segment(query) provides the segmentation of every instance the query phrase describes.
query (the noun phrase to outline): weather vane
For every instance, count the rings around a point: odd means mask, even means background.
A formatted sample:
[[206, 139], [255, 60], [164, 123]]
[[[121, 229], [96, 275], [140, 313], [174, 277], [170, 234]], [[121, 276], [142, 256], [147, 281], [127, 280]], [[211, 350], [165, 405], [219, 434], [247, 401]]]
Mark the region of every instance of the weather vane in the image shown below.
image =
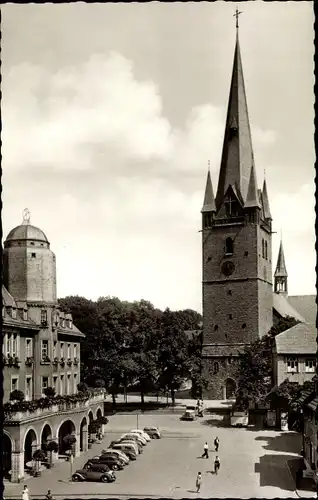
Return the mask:
[[210, 160], [208, 160], [208, 169], [210, 169]]
[[30, 222], [30, 212], [28, 208], [25, 208], [23, 211], [23, 224], [29, 224]]
[[237, 7], [235, 13], [236, 14], [232, 15], [236, 17], [236, 26], [237, 30], [239, 28], [238, 19], [239, 15], [242, 14], [242, 11], [239, 11]]

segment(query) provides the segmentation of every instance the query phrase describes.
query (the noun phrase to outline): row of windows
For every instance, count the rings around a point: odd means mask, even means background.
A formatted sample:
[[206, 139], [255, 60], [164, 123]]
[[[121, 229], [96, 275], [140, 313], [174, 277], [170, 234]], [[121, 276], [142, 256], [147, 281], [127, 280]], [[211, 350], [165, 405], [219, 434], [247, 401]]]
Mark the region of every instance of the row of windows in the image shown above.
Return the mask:
[[[76, 373], [72, 375], [68, 373], [66, 377], [64, 374], [59, 375], [53, 375], [52, 380], [51, 386], [54, 388], [57, 395], [67, 395], [72, 394], [77, 392], [78, 378], [78, 374]], [[26, 376], [25, 380], [24, 387], [19, 387], [19, 376], [11, 376], [11, 391], [18, 389], [24, 391], [26, 400], [31, 400], [33, 396], [33, 391], [32, 376]], [[41, 376], [41, 392], [44, 397], [44, 390], [50, 386], [50, 379], [46, 376]]]
[[[299, 362], [297, 357], [290, 357], [286, 359], [287, 371], [287, 372], [292, 373], [298, 373], [299, 371]], [[315, 372], [316, 364], [316, 360], [314, 359], [306, 359], [305, 362], [305, 370], [303, 370], [307, 373], [313, 373]]]
[[[78, 357], [78, 344], [73, 344], [61, 342], [60, 341], [59, 346], [57, 341], [54, 341], [52, 347], [52, 357], [53, 359], [57, 357], [70, 359]], [[41, 359], [50, 358], [49, 345], [49, 340], [41, 340]]]
[[[70, 359], [79, 357], [79, 353], [78, 344], [74, 343], [75, 344], [54, 341], [51, 346], [52, 358], [58, 357]], [[20, 353], [20, 336], [17, 334], [5, 334], [4, 338], [3, 347], [3, 354], [8, 357], [10, 356], [15, 357], [19, 357]], [[44, 360], [50, 357], [50, 340], [41, 340], [41, 359]], [[33, 357], [33, 338], [25, 338], [25, 358]]]
[[[17, 319], [17, 311], [16, 307], [4, 306], [2, 308], [2, 316], [4, 319], [6, 310], [11, 317], [13, 319]], [[28, 319], [28, 314], [27, 309], [22, 309], [21, 317], [22, 317], [24, 321], [27, 321]]]

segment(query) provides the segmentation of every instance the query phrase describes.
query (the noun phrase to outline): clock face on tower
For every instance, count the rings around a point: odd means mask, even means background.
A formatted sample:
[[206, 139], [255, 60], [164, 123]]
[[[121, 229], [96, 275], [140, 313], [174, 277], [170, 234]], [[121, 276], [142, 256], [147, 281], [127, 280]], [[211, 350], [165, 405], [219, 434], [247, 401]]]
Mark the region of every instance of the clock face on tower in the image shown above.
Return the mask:
[[227, 261], [222, 264], [222, 269], [221, 267], [222, 272], [225, 276], [229, 276], [234, 272], [235, 268], [235, 266], [233, 262], [231, 261]]

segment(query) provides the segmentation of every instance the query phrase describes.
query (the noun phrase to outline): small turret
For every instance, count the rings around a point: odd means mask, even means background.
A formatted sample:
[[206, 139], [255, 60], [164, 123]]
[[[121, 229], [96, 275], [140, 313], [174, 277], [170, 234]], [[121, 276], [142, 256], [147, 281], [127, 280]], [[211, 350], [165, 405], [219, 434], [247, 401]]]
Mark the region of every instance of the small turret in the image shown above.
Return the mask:
[[263, 190], [262, 189], [263, 206], [265, 219], [273, 220], [272, 219], [272, 218], [269, 205], [269, 201], [268, 197], [266, 180], [264, 177]]
[[203, 227], [209, 227], [212, 225], [212, 221], [216, 210], [215, 200], [213, 190], [210, 172], [210, 170], [208, 170], [206, 185], [204, 200], [203, 206], [201, 210], [202, 215], [203, 215], [202, 219]]
[[274, 275], [274, 292], [278, 294], [288, 295], [288, 285], [287, 281], [288, 275], [286, 267], [283, 246], [282, 239], [281, 239], [276, 269]]
[[254, 164], [252, 164], [248, 188], [246, 201], [244, 205], [245, 208], [261, 208], [260, 205], [258, 194], [256, 175]]

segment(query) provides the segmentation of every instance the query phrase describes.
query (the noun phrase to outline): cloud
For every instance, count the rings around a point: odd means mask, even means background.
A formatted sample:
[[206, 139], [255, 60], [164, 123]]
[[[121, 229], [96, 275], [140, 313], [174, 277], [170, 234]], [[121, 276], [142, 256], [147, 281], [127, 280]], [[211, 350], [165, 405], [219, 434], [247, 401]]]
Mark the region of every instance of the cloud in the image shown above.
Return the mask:
[[[163, 112], [163, 106], [158, 87], [151, 81], [138, 81], [133, 74], [133, 64], [119, 53], [113, 52], [108, 55], [93, 55], [84, 63], [75, 67], [65, 67], [54, 73], [34, 65], [26, 63], [13, 67], [3, 80], [3, 166], [11, 172], [32, 168], [66, 171], [92, 171], [101, 168], [106, 171], [116, 170], [117, 166], [123, 163], [157, 166], [158, 176], [180, 171], [185, 173], [206, 171], [208, 159], [214, 172], [218, 170], [220, 162], [224, 123], [224, 109], [207, 104], [193, 108], [183, 129], [173, 128]], [[273, 135], [271, 131], [256, 132], [256, 140], [267, 143]], [[128, 166], [125, 175], [132, 175]]]

